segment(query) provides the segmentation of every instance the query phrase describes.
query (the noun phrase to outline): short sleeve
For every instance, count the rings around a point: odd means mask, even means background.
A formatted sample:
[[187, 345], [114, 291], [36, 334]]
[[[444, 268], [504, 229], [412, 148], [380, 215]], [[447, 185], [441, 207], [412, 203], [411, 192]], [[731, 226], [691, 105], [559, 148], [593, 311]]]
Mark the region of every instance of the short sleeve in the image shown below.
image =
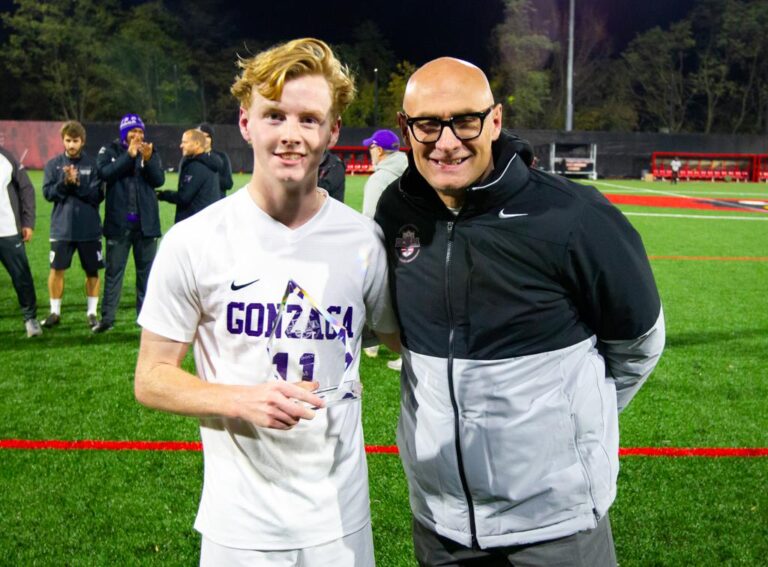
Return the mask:
[[153, 263], [149, 278], [147, 291], [138, 322], [144, 328], [169, 339], [190, 344], [194, 338], [201, 315], [201, 304], [196, 284], [196, 280], [190, 252], [193, 246], [182, 231], [176, 230], [179, 225], [168, 232], [161, 243], [158, 253]]

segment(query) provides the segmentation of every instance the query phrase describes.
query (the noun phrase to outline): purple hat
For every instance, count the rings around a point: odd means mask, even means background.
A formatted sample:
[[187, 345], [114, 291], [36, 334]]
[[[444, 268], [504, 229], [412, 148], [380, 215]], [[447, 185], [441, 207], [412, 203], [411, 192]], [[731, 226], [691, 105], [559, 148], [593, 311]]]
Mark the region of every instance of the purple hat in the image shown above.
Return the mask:
[[145, 130], [145, 126], [139, 115], [135, 114], [126, 114], [121, 120], [119, 130], [120, 128], [120, 139], [124, 146], [126, 143], [126, 137], [128, 132], [139, 127], [143, 131]]
[[385, 129], [375, 131], [372, 137], [363, 140], [363, 145], [370, 146], [374, 144], [386, 150], [399, 150], [400, 144], [399, 137], [393, 131]]

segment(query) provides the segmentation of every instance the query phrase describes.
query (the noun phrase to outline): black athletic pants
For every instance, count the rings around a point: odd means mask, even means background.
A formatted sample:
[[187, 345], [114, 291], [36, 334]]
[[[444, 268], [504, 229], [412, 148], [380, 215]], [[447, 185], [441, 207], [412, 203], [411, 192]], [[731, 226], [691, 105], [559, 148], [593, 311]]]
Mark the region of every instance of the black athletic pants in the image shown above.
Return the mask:
[[37, 317], [36, 293], [24, 244], [20, 235], [7, 237], [0, 237], [0, 261], [8, 272], [17, 295], [23, 316], [25, 321]]
[[435, 533], [414, 520], [413, 525], [414, 544], [417, 561], [421, 567], [596, 567], [615, 567], [617, 563], [609, 519], [607, 515], [598, 522], [597, 528], [577, 533], [563, 538], [533, 544], [481, 550], [468, 548]]
[[138, 316], [142, 306], [146, 290], [148, 277], [157, 249], [157, 237], [144, 237], [138, 227], [134, 229], [128, 229], [119, 238], [108, 238], [106, 244], [106, 261], [104, 294], [102, 304], [102, 322], [109, 324], [114, 323], [121, 295], [124, 276], [129, 254], [132, 247], [136, 274], [136, 311]]

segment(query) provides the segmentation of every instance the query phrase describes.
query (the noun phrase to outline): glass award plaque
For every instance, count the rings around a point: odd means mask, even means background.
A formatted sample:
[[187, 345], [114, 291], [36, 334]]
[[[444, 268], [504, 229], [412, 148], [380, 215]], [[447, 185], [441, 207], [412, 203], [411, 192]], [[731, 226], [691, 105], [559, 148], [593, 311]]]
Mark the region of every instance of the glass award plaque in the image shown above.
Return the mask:
[[339, 317], [322, 308], [295, 280], [289, 280], [280, 303], [276, 310], [270, 310], [267, 323], [268, 337], [266, 348], [271, 362], [271, 371], [275, 379], [296, 382], [301, 380], [318, 382], [321, 386], [313, 393], [324, 400], [327, 406], [361, 399], [362, 384], [351, 371], [353, 358], [348, 332]]

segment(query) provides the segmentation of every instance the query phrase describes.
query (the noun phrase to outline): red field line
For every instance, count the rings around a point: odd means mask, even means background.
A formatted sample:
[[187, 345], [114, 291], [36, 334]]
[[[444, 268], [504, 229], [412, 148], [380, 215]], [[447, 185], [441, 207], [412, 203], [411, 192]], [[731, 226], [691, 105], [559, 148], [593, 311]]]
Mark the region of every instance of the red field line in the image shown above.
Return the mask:
[[[67, 441], [61, 440], [40, 440], [6, 439], [0, 441], [0, 449], [55, 450], [93, 450], [124, 451], [128, 450], [141, 451], [201, 451], [201, 442], [161, 441], [110, 441], [88, 440]], [[731, 448], [723, 447], [701, 448], [651, 447], [620, 448], [620, 456], [669, 457], [768, 457], [768, 448]], [[366, 453], [383, 454], [398, 454], [397, 446], [367, 445]]]
[[666, 255], [651, 255], [647, 257], [651, 260], [680, 260], [703, 261], [725, 261], [748, 262], [768, 262], [768, 257], [759, 257], [737, 256], [732, 257], [726, 256], [688, 256]]

